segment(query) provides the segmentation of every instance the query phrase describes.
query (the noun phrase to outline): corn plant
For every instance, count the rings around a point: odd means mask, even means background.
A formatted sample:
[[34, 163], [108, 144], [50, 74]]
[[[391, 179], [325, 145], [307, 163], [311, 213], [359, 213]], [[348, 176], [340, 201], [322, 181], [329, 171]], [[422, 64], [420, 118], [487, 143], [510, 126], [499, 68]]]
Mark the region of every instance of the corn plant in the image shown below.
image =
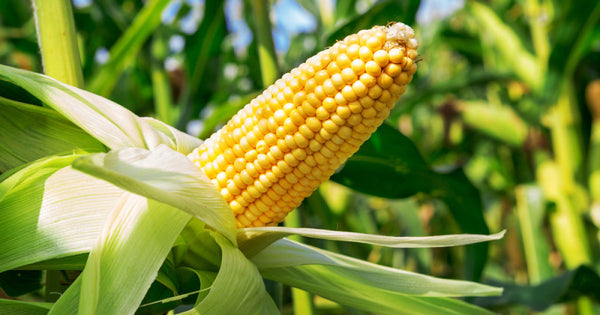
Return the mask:
[[[600, 6], [593, 1], [573, 1], [563, 4], [546, 0], [467, 1], [445, 18], [429, 20], [422, 17], [431, 1], [380, 0], [212, 1], [135, 0], [95, 1], [40, 0], [0, 2], [0, 314], [161, 314], [165, 313], [402, 314], [483, 314], [492, 313], [594, 314], [599, 311], [598, 242], [599, 159], [598, 140], [598, 55]], [[312, 26], [291, 30], [292, 17], [312, 20]], [[387, 35], [395, 26], [408, 25], [401, 37]]]
[[[248, 226], [274, 225], [344, 162], [385, 118], [416, 70], [416, 42], [412, 29], [401, 23], [357, 33], [307, 64], [304, 75], [321, 85], [312, 88], [330, 95], [332, 89], [342, 90], [345, 103], [362, 96], [359, 108], [348, 106], [345, 114], [331, 97], [322, 100], [311, 112], [305, 107], [307, 128], [298, 128], [308, 144], [309, 133], [316, 138], [307, 148], [281, 157], [272, 173], [288, 176], [263, 186], [296, 184], [287, 171], [308, 156], [308, 149], [316, 152], [307, 174], [316, 176], [307, 187], [292, 185], [287, 192], [273, 189], [286, 204], [286, 210], [257, 202], [255, 208], [264, 211], [249, 222], [253, 207], [244, 212], [232, 186], [247, 182], [251, 175], [241, 172], [223, 180], [219, 170], [230, 156], [218, 155], [212, 163], [204, 159], [205, 152], [219, 151], [217, 136], [241, 142], [230, 144], [234, 154], [248, 142], [249, 133], [239, 140], [237, 129], [219, 132], [205, 143], [154, 118], [143, 118], [102, 96], [116, 87], [115, 75], [125, 67], [153, 29], [168, 1], [149, 1], [111, 49], [111, 59], [85, 87], [70, 2], [59, 0], [33, 2], [38, 39], [45, 75], [1, 65], [3, 137], [0, 211], [3, 215], [0, 264], [4, 281], [2, 287], [10, 296], [34, 290], [44, 269], [47, 302], [1, 299], [2, 312], [53, 314], [109, 314], [164, 313], [182, 305], [185, 314], [279, 313], [278, 292], [269, 280], [296, 287], [351, 307], [384, 314], [410, 313], [488, 313], [483, 309], [452, 297], [500, 294], [499, 288], [467, 281], [443, 279], [375, 264], [289, 240], [286, 236], [292, 235], [397, 248], [455, 246], [495, 240], [504, 235], [453, 235], [407, 238], [305, 228]], [[238, 129], [237, 121], [245, 114], [251, 120], [263, 115], [284, 128], [270, 151], [284, 150], [280, 143], [301, 114], [292, 111], [288, 119], [264, 104], [234, 116], [230, 124]], [[310, 84], [292, 86], [291, 80], [281, 87], [284, 94], [291, 88], [293, 100], [300, 98]], [[358, 113], [350, 127], [336, 124], [351, 111]], [[197, 65], [189, 84], [197, 84], [205, 70]], [[255, 192], [267, 196], [261, 187], [262, 177], [256, 175]], [[351, 138], [348, 149], [334, 140]], [[344, 153], [330, 163], [324, 158], [340, 152]], [[253, 196], [254, 190], [247, 189], [239, 197]], [[348, 45], [347, 55], [333, 50]], [[268, 140], [268, 135], [257, 136], [256, 143]], [[318, 121], [320, 130], [311, 131]], [[294, 103], [282, 102], [284, 109]], [[230, 166], [237, 169], [237, 159]], [[321, 176], [316, 172], [326, 166]], [[320, 73], [316, 67], [328, 69]]]

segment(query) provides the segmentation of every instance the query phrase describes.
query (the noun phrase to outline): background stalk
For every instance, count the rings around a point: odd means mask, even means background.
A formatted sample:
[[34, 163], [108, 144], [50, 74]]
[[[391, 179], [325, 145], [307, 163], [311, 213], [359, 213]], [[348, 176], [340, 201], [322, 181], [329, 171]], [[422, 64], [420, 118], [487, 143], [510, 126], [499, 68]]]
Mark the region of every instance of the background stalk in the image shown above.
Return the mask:
[[[313, 301], [312, 295], [308, 292], [303, 290], [291, 287], [291, 290], [293, 305], [294, 314], [299, 314], [314, 315]], [[297, 228], [302, 227], [300, 215], [300, 211], [296, 210], [297, 211], [291, 211], [286, 218], [285, 223], [286, 227], [292, 227]], [[295, 241], [302, 242], [302, 237], [297, 235], [293, 235], [288, 237], [290, 239]]]
[[276, 53], [271, 32], [271, 26], [269, 12], [269, 0], [252, 0], [251, 3], [255, 18], [256, 24], [256, 34], [258, 46], [258, 51], [263, 87], [266, 87], [275, 82], [275, 81], [279, 76], [280, 71], [278, 66]]
[[[559, 193], [554, 201], [556, 205], [556, 211], [550, 215], [550, 220], [553, 236], [568, 268], [573, 269], [583, 265], [588, 265], [592, 263], [590, 247], [582, 216], [586, 205], [582, 205], [577, 195], [578, 185], [576, 179], [582, 164], [582, 147], [580, 142], [581, 136], [578, 132], [579, 119], [573, 87], [565, 78], [556, 105], [549, 111], [549, 126], [552, 136], [552, 146], [555, 154], [556, 168], [555, 178], [558, 180], [555, 188]], [[589, 298], [583, 297], [577, 300], [578, 314], [595, 314], [593, 307]], [[541, 182], [542, 186], [548, 184]]]
[[83, 86], [83, 76], [72, 9], [70, 0], [32, 0], [33, 4], [38, 38], [38, 42], [41, 52], [43, 65], [45, 74], [61, 81], [65, 83], [79, 87]]
[[552, 277], [553, 271], [549, 262], [550, 249], [544, 240], [543, 227], [545, 211], [544, 210], [543, 196], [541, 191], [538, 187], [531, 185], [523, 185], [515, 188], [516, 208], [520, 226], [529, 277], [530, 284], [538, 284]]

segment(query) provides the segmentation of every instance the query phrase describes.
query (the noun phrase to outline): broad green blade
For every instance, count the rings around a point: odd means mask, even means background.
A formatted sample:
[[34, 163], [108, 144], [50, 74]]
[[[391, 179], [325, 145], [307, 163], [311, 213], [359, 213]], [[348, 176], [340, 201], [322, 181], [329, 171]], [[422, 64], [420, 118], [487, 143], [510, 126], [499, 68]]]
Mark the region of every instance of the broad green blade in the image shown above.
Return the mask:
[[558, 27], [552, 32], [553, 38], [550, 51], [550, 57], [548, 63], [549, 69], [548, 73], [545, 77], [546, 84], [542, 93], [547, 98], [549, 103], [556, 102], [562, 89], [560, 88], [565, 82], [572, 83], [572, 79], [577, 79], [584, 76], [575, 72], [582, 67], [596, 69], [597, 62], [592, 58], [587, 66], [584, 60], [589, 56], [597, 53], [597, 47], [600, 36], [598, 29], [600, 18], [600, 3], [596, 1], [576, 0], [578, 1], [561, 2], [557, 6], [561, 12], [561, 16], [558, 20], [561, 26], [569, 26], [567, 27]]
[[95, 139], [54, 111], [50, 109], [19, 102], [0, 97], [0, 171], [5, 171], [17, 166], [51, 155], [69, 153], [81, 149], [90, 152], [101, 152], [105, 150], [104, 146]]
[[439, 297], [428, 297], [407, 295], [384, 289], [372, 284], [363, 284], [369, 279], [361, 278], [355, 273], [346, 272], [338, 268], [320, 265], [310, 265], [284, 268], [262, 272], [263, 276], [282, 282], [287, 285], [300, 288], [343, 305], [349, 306], [375, 314], [390, 315], [438, 314], [465, 315], [471, 314], [475, 315], [494, 314], [482, 308], [471, 305], [458, 299]]
[[505, 231], [491, 235], [482, 235], [466, 234], [420, 237], [398, 237], [375, 235], [359, 233], [305, 228], [271, 227], [259, 227], [255, 228], [247, 228], [239, 230], [237, 236], [240, 249], [249, 257], [253, 256], [261, 250], [279, 239], [292, 235], [299, 235], [307, 237], [349, 242], [353, 242], [370, 244], [395, 248], [417, 248], [458, 246], [501, 239], [504, 235]]
[[212, 233], [222, 250], [222, 262], [218, 273], [207, 296], [190, 311], [182, 313], [186, 315], [197, 314], [278, 314], [278, 311], [273, 302], [270, 298], [264, 287], [263, 281], [255, 265], [250, 262], [238, 248], [222, 236], [216, 233]]
[[97, 241], [90, 253], [85, 269], [75, 282], [56, 303], [50, 314], [133, 314], [139, 305], [157, 275], [159, 269], [179, 234], [190, 218], [189, 215], [165, 204], [136, 195], [127, 193], [120, 200], [108, 217]]
[[123, 107], [109, 100], [97, 95], [60, 82], [49, 77], [36, 73], [0, 65], [0, 79], [10, 82], [26, 90], [45, 104], [53, 108], [65, 117], [111, 149], [130, 147], [153, 148], [160, 144], [167, 144], [174, 148], [178, 145], [171, 143], [168, 136], [156, 130], [147, 122]]
[[51, 157], [37, 161], [11, 174], [5, 174], [0, 185], [0, 253], [0, 272], [22, 266], [42, 261], [85, 253], [90, 250], [99, 234], [109, 212], [124, 191], [108, 183], [75, 170], [68, 166], [78, 155], [63, 157]]
[[0, 299], [0, 314], [23, 315], [46, 315], [52, 306], [52, 303], [42, 303], [30, 302], [14, 300]]
[[185, 242], [185, 251], [179, 256], [180, 265], [186, 266], [199, 271], [203, 271], [210, 270], [214, 271], [218, 270], [222, 259], [221, 248], [211, 235], [208, 229], [206, 229], [206, 224], [200, 220], [196, 219], [192, 219], [184, 229], [180, 235]]
[[127, 148], [119, 150], [114, 150], [106, 154], [102, 153], [87, 156], [75, 161], [72, 166], [87, 173], [110, 182], [124, 189], [170, 205], [185, 211], [191, 214], [225, 235], [235, 243], [236, 228], [233, 213], [219, 192], [199, 168], [195, 165], [183, 154], [176, 152], [164, 145], [162, 145], [150, 151], [138, 148]]
[[425, 275], [378, 265], [346, 256], [309, 246], [286, 239], [282, 239], [276, 242], [252, 258], [253, 262], [257, 265], [262, 274], [276, 274], [276, 270], [305, 265], [320, 265], [331, 266], [332, 270], [343, 270], [352, 279], [361, 279], [370, 285], [380, 288], [405, 294], [424, 296], [456, 296], [496, 295], [501, 293], [502, 289], [467, 281], [440, 279]]
[[293, 242], [283, 238], [267, 248], [252, 259], [264, 277], [308, 291], [336, 302], [379, 314], [487, 314], [487, 311], [455, 299], [448, 299], [442, 297], [488, 295], [497, 295], [501, 293], [501, 289], [466, 281], [446, 280], [377, 265]]

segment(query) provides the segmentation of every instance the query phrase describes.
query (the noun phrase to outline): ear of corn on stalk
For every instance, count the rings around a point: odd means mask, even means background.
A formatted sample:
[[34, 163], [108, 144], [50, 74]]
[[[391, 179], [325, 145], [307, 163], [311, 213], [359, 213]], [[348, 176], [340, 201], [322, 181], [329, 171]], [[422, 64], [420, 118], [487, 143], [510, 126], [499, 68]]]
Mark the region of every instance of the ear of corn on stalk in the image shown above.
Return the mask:
[[248, 104], [223, 127], [188, 156], [213, 182], [234, 212], [238, 228], [256, 226], [275, 225], [283, 220], [287, 213], [295, 208], [323, 182], [329, 179], [336, 169], [357, 151], [389, 114], [395, 103], [404, 92], [417, 68], [416, 61], [418, 44], [410, 27], [399, 22], [384, 27], [378, 26], [348, 36], [328, 49], [319, 53], [285, 75]]

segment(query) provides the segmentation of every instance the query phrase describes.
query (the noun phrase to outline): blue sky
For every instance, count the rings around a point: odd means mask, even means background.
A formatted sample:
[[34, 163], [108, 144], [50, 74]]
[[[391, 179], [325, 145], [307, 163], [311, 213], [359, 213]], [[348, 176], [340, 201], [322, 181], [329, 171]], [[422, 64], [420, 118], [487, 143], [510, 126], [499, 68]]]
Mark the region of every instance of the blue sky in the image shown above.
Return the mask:
[[[273, 34], [276, 50], [279, 52], [286, 52], [290, 43], [290, 38], [299, 33], [311, 33], [316, 27], [316, 18], [294, 0], [275, 0], [271, 19], [273, 22]], [[449, 15], [464, 5], [464, 0], [422, 0], [421, 4], [417, 17], [417, 21], [421, 24], [426, 24], [445, 17]], [[248, 27], [243, 19], [241, 19], [241, 0], [228, 0], [227, 7], [228, 24], [231, 30], [234, 34], [234, 47], [239, 49], [249, 44], [252, 39], [252, 35]], [[334, 7], [336, 0], [330, 0]]]

